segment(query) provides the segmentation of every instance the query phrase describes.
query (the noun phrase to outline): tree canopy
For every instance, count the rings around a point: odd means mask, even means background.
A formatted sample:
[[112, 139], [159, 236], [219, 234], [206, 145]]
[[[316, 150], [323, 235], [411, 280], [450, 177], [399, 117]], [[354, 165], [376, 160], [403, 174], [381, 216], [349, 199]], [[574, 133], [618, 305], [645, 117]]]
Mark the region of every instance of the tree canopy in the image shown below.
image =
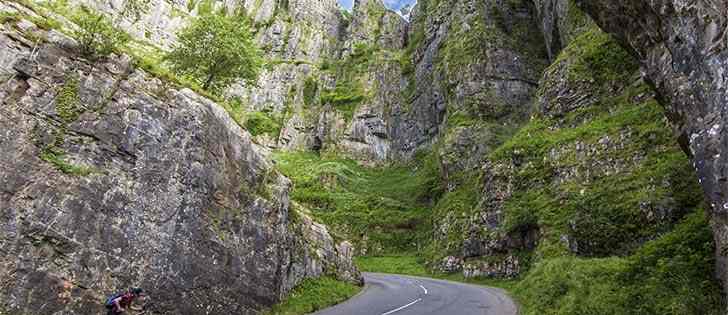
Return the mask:
[[172, 70], [178, 74], [186, 76], [193, 80], [205, 89], [214, 92], [219, 92], [235, 81], [242, 80], [249, 82], [255, 81], [262, 64], [261, 54], [254, 42], [249, 23], [240, 15], [229, 15], [212, 13], [204, 14], [178, 33], [178, 45], [166, 56], [166, 60], [170, 62]]

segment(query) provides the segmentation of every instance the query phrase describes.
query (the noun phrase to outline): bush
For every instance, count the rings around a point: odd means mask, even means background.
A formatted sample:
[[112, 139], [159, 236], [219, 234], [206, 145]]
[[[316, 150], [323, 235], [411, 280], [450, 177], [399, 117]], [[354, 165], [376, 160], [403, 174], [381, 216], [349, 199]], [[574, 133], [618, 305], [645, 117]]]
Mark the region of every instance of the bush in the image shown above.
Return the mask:
[[243, 16], [238, 15], [230, 16], [214, 13], [210, 13], [201, 16], [178, 34], [178, 44], [165, 58], [171, 65], [172, 70], [179, 75], [187, 76], [205, 89], [216, 93], [221, 91], [233, 82], [241, 79], [251, 83], [255, 81], [262, 66], [261, 53], [254, 43], [250, 27]]
[[124, 17], [130, 19], [135, 22], [141, 19], [142, 16], [148, 12], [150, 5], [151, 0], [126, 0], [123, 8], [121, 14]]
[[319, 88], [317, 79], [314, 77], [309, 77], [305, 80], [304, 89], [304, 99], [305, 105], [310, 106], [315, 105], [316, 101], [316, 97]]
[[281, 129], [281, 123], [269, 114], [264, 112], [252, 112], [248, 113], [245, 122], [245, 128], [254, 136], [262, 135], [263, 134], [267, 134], [277, 139]]
[[72, 16], [72, 20], [79, 28], [73, 32], [74, 37], [78, 40], [83, 55], [87, 57], [94, 58], [107, 55], [125, 44], [130, 40], [130, 36], [125, 32], [114, 27], [111, 22], [104, 14], [95, 12], [86, 7], [82, 7]]

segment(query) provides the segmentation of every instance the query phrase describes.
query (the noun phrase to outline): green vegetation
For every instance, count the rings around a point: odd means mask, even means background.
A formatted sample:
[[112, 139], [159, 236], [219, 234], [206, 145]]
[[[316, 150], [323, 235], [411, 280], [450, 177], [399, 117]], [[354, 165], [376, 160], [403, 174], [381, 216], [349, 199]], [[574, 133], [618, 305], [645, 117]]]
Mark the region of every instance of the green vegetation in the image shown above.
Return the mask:
[[195, 82], [204, 89], [218, 93], [235, 81], [241, 79], [250, 82], [255, 81], [262, 64], [261, 53], [253, 41], [249, 23], [242, 15], [229, 16], [219, 13], [202, 15], [178, 34], [178, 45], [164, 58], [171, 64], [171, 68], [176, 74], [184, 76]]
[[337, 280], [330, 277], [322, 277], [317, 279], [307, 279], [297, 286], [285, 301], [273, 307], [267, 314], [270, 315], [299, 315], [311, 313], [345, 301], [359, 292], [361, 288], [351, 283]]
[[335, 62], [327, 66], [328, 71], [335, 71], [336, 77], [336, 86], [332, 89], [323, 89], [321, 92], [321, 103], [331, 105], [338, 111], [342, 113], [347, 120], [351, 120], [357, 107], [371, 96], [372, 91], [367, 91], [367, 72], [372, 64], [378, 61], [379, 48], [362, 44], [356, 44], [350, 56], [346, 58]]
[[557, 66], [564, 62], [569, 62], [569, 80], [575, 81], [580, 80], [588, 80], [593, 79], [600, 83], [617, 84], [622, 84], [630, 80], [630, 78], [638, 68], [638, 63], [607, 34], [593, 26], [577, 37], [574, 40], [558, 57], [553, 66]]
[[150, 7], [151, 0], [125, 0], [123, 8], [121, 12], [121, 16], [130, 19], [135, 22], [139, 20], [145, 14], [149, 11]]
[[88, 167], [76, 165], [70, 163], [65, 160], [64, 155], [61, 151], [53, 148], [49, 148], [42, 151], [40, 157], [45, 161], [53, 165], [57, 169], [62, 172], [66, 174], [77, 176], [86, 176], [91, 174], [95, 171]]
[[277, 153], [274, 158], [281, 172], [293, 180], [294, 188], [291, 196], [293, 200], [310, 209], [314, 217], [329, 225], [334, 233], [354, 241], [358, 247], [372, 253], [388, 253], [405, 251], [424, 244], [429, 234], [429, 204], [432, 197], [439, 194], [435, 161], [423, 158], [408, 165], [397, 165], [386, 167], [366, 167], [352, 160], [331, 155], [318, 156], [312, 153], [302, 153]]
[[304, 83], [304, 101], [306, 106], [312, 106], [316, 104], [316, 97], [318, 93], [319, 89], [318, 82], [316, 78], [311, 76], [306, 79]]
[[[31, 16], [8, 14], [0, 16], [0, 22], [17, 22], [21, 17], [30, 20], [44, 30], [56, 29], [65, 32], [78, 39], [82, 46], [85, 54], [90, 58], [97, 58], [112, 52], [125, 53], [132, 57], [134, 65], [163, 80], [164, 84], [160, 91], [150, 91], [160, 97], [164, 97], [168, 88], [189, 88], [197, 93], [214, 101], [221, 105], [241, 127], [245, 128], [248, 116], [239, 100], [235, 99], [226, 100], [218, 96], [216, 90], [208, 91], [201, 86], [200, 81], [189, 75], [179, 75], [170, 69], [170, 64], [165, 62], [165, 53], [159, 48], [150, 43], [138, 39], [131, 40], [129, 35], [113, 26], [111, 21], [104, 15], [85, 7], [75, 7], [69, 4], [67, 0], [59, 0], [38, 5], [28, 2], [22, 1], [23, 5], [36, 12], [42, 18], [36, 18]], [[58, 104], [59, 116], [65, 121], [70, 122], [85, 109], [75, 101], [76, 97], [72, 92], [69, 81], [64, 89], [59, 94]], [[129, 18], [135, 21], [148, 10], [149, 0], [126, 0], [120, 16]], [[218, 18], [225, 20], [222, 24], [229, 28], [231, 23], [238, 25], [247, 25], [244, 17], [238, 15], [229, 17], [216, 12]], [[50, 12], [64, 16], [73, 22], [80, 24], [78, 29], [67, 29], [59, 22], [51, 17]], [[236, 36], [237, 33], [228, 34], [224, 41], [217, 43], [227, 49], [233, 49], [239, 46], [228, 47], [225, 40], [230, 40], [229, 36]], [[257, 68], [260, 62], [256, 53], [255, 63]], [[254, 121], [258, 121], [259, 115], [252, 114]], [[251, 44], [250, 38], [246, 38], [246, 44]], [[198, 26], [203, 29], [202, 22], [198, 21]], [[253, 121], [250, 125], [259, 125]], [[266, 121], [265, 126], [272, 126]], [[246, 29], [238, 32], [245, 33]], [[268, 127], [267, 131], [274, 130]]]
[[523, 315], [557, 314], [561, 315], [584, 314], [719, 314], [720, 291], [713, 279], [713, 248], [711, 232], [704, 213], [699, 211], [690, 215], [672, 231], [658, 239], [646, 244], [633, 255], [626, 257], [595, 258], [589, 259], [567, 256], [545, 260], [537, 264], [515, 288], [514, 292], [523, 306]]
[[[522, 165], [511, 174], [515, 194], [505, 203], [506, 227], [509, 233], [530, 226], [547, 227], [549, 232], [541, 237], [547, 239], [547, 244], [556, 244], [560, 235], [569, 234], [579, 245], [580, 254], [590, 256], [626, 255], [632, 253], [645, 239], [666, 231], [689, 210], [698, 207], [703, 198], [689, 163], [675, 141], [659, 104], [652, 97], [636, 101], [639, 96], [650, 92], [647, 86], [635, 83], [618, 93], [604, 91], [596, 105], [575, 110], [562, 117], [553, 118], [544, 116], [535, 118], [507, 142], [491, 154], [491, 161], [507, 164], [516, 159]], [[563, 52], [559, 60], [568, 60], [569, 73], [578, 73], [568, 79], [578, 82], [592, 78], [625, 84], [629, 82], [636, 67], [624, 52], [605, 35], [599, 35], [594, 32], [585, 33]], [[666, 202], [674, 202], [668, 206], [680, 209], [657, 222], [652, 222], [645, 208], [658, 207]], [[590, 176], [558, 181], [553, 177], [564, 169], [575, 169]], [[620, 168], [620, 172], [608, 172], [595, 161], [611, 161]], [[599, 148], [594, 155], [585, 156], [576, 149], [577, 145]], [[548, 158], [555, 152], [561, 152], [557, 158]]]
[[373, 272], [408, 275], [428, 277], [432, 275], [429, 269], [425, 266], [426, 262], [423, 258], [415, 255], [395, 255], [391, 256], [363, 256], [355, 258], [355, 265], [363, 272]]
[[[659, 104], [651, 97], [649, 87], [633, 78], [637, 66], [629, 55], [602, 32], [592, 29], [575, 40], [562, 54], [548, 71], [555, 71], [565, 66], [570, 84], [583, 84], [598, 101], [593, 106], [578, 108], [559, 116], [537, 115], [510, 139], [488, 156], [495, 176], [509, 179], [504, 183], [512, 193], [503, 202], [504, 223], [498, 231], [507, 234], [538, 228], [541, 233], [538, 248], [532, 253], [534, 264], [512, 290], [528, 314], [711, 314], [718, 308], [717, 286], [713, 280], [712, 241], [704, 213], [693, 210], [701, 207], [702, 195], [689, 162], [677, 145]], [[460, 186], [440, 199], [434, 213], [436, 220], [450, 222], [445, 238], [434, 240], [429, 261], [436, 261], [444, 255], [459, 253], [470, 219], [482, 206], [474, 196], [480, 194], [478, 182]], [[579, 244], [577, 254], [562, 241], [568, 235], [570, 244]], [[664, 208], [674, 209], [657, 219], [653, 216]], [[550, 88], [548, 80], [542, 89]]]
[[80, 104], [79, 91], [79, 78], [73, 75], [67, 75], [64, 84], [57, 92], [55, 100], [55, 107], [57, 115], [59, 119], [60, 126], [54, 127], [53, 136], [53, 142], [45, 145], [41, 149], [40, 154], [40, 158], [54, 166], [58, 170], [66, 174], [77, 176], [87, 176], [95, 171], [91, 168], [72, 164], [66, 161], [65, 152], [61, 149], [67, 132], [68, 124], [76, 121], [81, 114], [86, 110], [84, 106]]
[[58, 92], [56, 98], [56, 110], [59, 117], [63, 122], [67, 124], [75, 121], [78, 117], [85, 109], [80, 103], [79, 94], [79, 79], [72, 75], [67, 76], [64, 84]]
[[125, 32], [114, 27], [109, 19], [102, 13], [96, 12], [86, 7], [82, 7], [70, 18], [79, 28], [73, 31], [73, 36], [78, 40], [83, 55], [90, 58], [95, 58], [108, 55], [110, 53], [117, 50], [130, 40], [130, 36]]
[[282, 126], [279, 119], [276, 118], [273, 114], [266, 112], [251, 112], [246, 115], [244, 126], [253, 136], [255, 136], [263, 134], [267, 134], [275, 138], [277, 138], [280, 133]]
[[348, 81], [337, 82], [336, 87], [332, 90], [325, 90], [321, 96], [321, 102], [324, 104], [330, 104], [336, 109], [343, 113], [348, 120], [352, 119], [356, 107], [366, 99], [365, 93], [361, 85]]

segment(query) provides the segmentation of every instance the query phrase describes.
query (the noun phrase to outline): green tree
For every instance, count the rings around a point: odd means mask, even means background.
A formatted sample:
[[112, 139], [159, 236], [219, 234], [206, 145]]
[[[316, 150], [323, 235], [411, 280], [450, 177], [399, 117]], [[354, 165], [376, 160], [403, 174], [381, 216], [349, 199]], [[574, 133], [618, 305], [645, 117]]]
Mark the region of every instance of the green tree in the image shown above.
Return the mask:
[[95, 12], [87, 7], [81, 7], [78, 11], [73, 14], [72, 21], [79, 27], [72, 32], [74, 36], [78, 41], [81, 49], [81, 53], [87, 57], [95, 57], [107, 55], [128, 42], [130, 37], [127, 33], [114, 27], [109, 19], [102, 13]]
[[256, 79], [262, 64], [260, 51], [254, 43], [249, 24], [243, 16], [239, 15], [228, 16], [223, 14], [204, 14], [178, 34], [178, 44], [165, 58], [171, 65], [172, 70], [177, 74], [186, 76], [192, 79], [206, 90], [218, 92], [237, 80], [241, 79], [251, 83]]

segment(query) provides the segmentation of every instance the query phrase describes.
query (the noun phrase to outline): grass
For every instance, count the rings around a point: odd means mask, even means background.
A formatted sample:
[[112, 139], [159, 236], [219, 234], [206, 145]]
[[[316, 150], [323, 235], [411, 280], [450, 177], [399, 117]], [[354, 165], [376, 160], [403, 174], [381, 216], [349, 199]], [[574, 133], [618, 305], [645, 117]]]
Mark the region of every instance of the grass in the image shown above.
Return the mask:
[[51, 149], [46, 149], [41, 152], [41, 159], [51, 164], [57, 169], [65, 174], [77, 176], [86, 176], [91, 174], [95, 171], [93, 169], [85, 166], [81, 166], [72, 164], [66, 161], [63, 154], [58, 153]]
[[635, 254], [627, 257], [585, 258], [566, 256], [542, 260], [512, 290], [523, 306], [523, 315], [557, 314], [561, 315], [592, 314], [623, 314], [627, 315], [658, 314], [718, 314], [720, 307], [720, 290], [712, 278], [714, 266], [712, 236], [704, 211], [696, 211], [685, 219], [672, 231], [640, 248]]
[[323, 277], [316, 279], [307, 279], [297, 286], [285, 300], [279, 304], [275, 306], [265, 314], [269, 315], [297, 315], [308, 314], [340, 303], [350, 298], [360, 292], [362, 288], [351, 283], [337, 280], [331, 277]]
[[394, 165], [383, 167], [367, 167], [352, 160], [332, 154], [319, 155], [312, 153], [295, 152], [287, 153], [281, 152], [274, 155], [278, 168], [294, 182], [294, 188], [291, 195], [292, 199], [310, 210], [316, 218], [330, 226], [335, 234], [353, 240], [357, 248], [373, 253], [396, 252], [416, 248], [418, 243], [423, 244], [427, 236], [429, 222], [431, 197], [438, 195], [437, 172], [434, 161], [424, 159], [405, 165]]
[[364, 272], [372, 272], [407, 275], [418, 276], [430, 276], [430, 274], [425, 266], [425, 262], [422, 258], [412, 255], [398, 255], [396, 256], [363, 256], [355, 258], [355, 263], [360, 270]]
[[351, 120], [358, 105], [362, 103], [366, 98], [365, 92], [360, 83], [349, 81], [341, 80], [337, 82], [335, 89], [325, 90], [321, 93], [321, 104], [330, 104], [338, 111], [344, 114], [344, 116], [347, 120]]
[[277, 138], [280, 133], [282, 126], [279, 119], [273, 114], [265, 112], [251, 112], [246, 115], [244, 126], [253, 136], [267, 134], [275, 138]]

